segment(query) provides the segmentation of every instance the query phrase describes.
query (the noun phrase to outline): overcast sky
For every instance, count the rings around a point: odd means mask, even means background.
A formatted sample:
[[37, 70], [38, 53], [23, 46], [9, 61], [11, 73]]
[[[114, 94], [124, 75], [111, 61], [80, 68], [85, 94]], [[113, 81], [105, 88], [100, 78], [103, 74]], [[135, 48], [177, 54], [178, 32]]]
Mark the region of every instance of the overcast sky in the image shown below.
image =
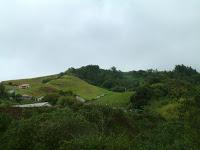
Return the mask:
[[77, 67], [90, 64], [97, 64], [104, 68], [109, 68], [113, 66], [125, 71], [132, 70], [155, 68], [160, 69], [172, 69], [175, 64], [183, 64], [190, 65], [200, 70], [200, 0], [1, 0], [0, 5], [0, 81], [2, 80], [31, 77], [57, 73], [64, 71], [69, 67]]

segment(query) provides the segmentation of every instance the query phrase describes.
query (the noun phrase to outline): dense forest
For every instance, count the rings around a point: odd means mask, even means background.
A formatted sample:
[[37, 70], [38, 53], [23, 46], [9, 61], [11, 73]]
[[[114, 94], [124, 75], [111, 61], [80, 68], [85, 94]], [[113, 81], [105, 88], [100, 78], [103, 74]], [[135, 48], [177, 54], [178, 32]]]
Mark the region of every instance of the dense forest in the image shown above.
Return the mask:
[[89, 66], [82, 67], [77, 69], [73, 68], [68, 69], [65, 73], [61, 73], [61, 75], [64, 74], [71, 74], [76, 76], [92, 84], [105, 88], [115, 91], [115, 90], [123, 92], [125, 88], [128, 90], [134, 90], [140, 86], [146, 84], [166, 83], [173, 82], [182, 82], [192, 84], [199, 84], [200, 82], [200, 74], [194, 69], [193, 68], [182, 65], [177, 65], [173, 71], [163, 71], [153, 70], [151, 69], [146, 71], [142, 70], [137, 71], [123, 72], [117, 70], [116, 67], [112, 67], [112, 68], [108, 70], [102, 69], [99, 66], [95, 65], [87, 65]]
[[[133, 93], [126, 107], [122, 108], [118, 108], [107, 105], [103, 106], [96, 105], [95, 103], [86, 104], [82, 104], [75, 102], [75, 93], [68, 91], [61, 91], [51, 94], [45, 96], [44, 100], [52, 103], [55, 107], [45, 108], [25, 108], [15, 109], [7, 107], [0, 108], [0, 149], [7, 150], [20, 150], [24, 149], [29, 150], [56, 150], [125, 150], [200, 150], [200, 75], [198, 71], [190, 67], [182, 65], [176, 65], [173, 71], [144, 70], [125, 72], [120, 71], [113, 67], [108, 70], [102, 69], [96, 65], [90, 65], [76, 69], [72, 67], [65, 72], [59, 74], [58, 77], [66, 75], [73, 75], [93, 85], [115, 92], [123, 92], [132, 91]], [[8, 101], [9, 95], [3, 83], [0, 83], [0, 98], [1, 102]], [[47, 83], [51, 80], [45, 80], [44, 83]]]

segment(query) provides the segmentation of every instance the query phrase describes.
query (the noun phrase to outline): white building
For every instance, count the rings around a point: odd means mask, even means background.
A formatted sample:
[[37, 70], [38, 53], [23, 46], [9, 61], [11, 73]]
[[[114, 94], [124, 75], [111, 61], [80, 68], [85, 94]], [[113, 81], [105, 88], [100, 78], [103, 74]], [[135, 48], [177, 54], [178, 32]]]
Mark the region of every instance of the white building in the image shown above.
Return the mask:
[[30, 84], [22, 84], [17, 87], [20, 89], [25, 89], [30, 88]]

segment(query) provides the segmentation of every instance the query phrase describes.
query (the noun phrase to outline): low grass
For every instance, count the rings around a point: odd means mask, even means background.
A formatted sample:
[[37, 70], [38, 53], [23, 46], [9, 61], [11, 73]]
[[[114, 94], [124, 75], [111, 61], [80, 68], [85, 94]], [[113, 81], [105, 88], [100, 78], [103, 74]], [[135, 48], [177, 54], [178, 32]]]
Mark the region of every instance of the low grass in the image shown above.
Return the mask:
[[[66, 75], [59, 78], [58, 79], [56, 75], [52, 76], [42, 77], [39, 78], [27, 79], [20, 80], [6, 81], [6, 88], [9, 90], [13, 89], [17, 92], [15, 93], [23, 94], [32, 95], [30, 96], [38, 97], [46, 95], [47, 93], [51, 93], [55, 91], [61, 90], [65, 91], [69, 91], [70, 90], [84, 98], [88, 100], [94, 99], [95, 98], [100, 95], [107, 93], [109, 93], [110, 92], [106, 90], [92, 85], [76, 77]], [[20, 89], [13, 85], [19, 85], [22, 84], [30, 84], [31, 87], [27, 89]], [[42, 81], [50, 78], [52, 78], [52, 80], [46, 83], [42, 83]], [[9, 85], [9, 83], [12, 83], [12, 85]]]
[[110, 92], [109, 94], [104, 97], [101, 98], [95, 101], [96, 104], [101, 105], [108, 105], [114, 107], [126, 107], [130, 102], [130, 98], [133, 93], [134, 92], [118, 93], [114, 92]]
[[179, 103], [170, 103], [166, 105], [165, 105], [162, 107], [157, 109], [157, 112], [163, 117], [167, 120], [174, 119], [178, 119], [178, 109], [180, 105]]
[[176, 100], [162, 99], [164, 100], [160, 100], [152, 102], [148, 108], [149, 109], [152, 111], [153, 111], [159, 114], [164, 118], [167, 120], [169, 120], [178, 119], [179, 115], [178, 117], [179, 113], [178, 115], [178, 108], [179, 108], [181, 104], [177, 101]]

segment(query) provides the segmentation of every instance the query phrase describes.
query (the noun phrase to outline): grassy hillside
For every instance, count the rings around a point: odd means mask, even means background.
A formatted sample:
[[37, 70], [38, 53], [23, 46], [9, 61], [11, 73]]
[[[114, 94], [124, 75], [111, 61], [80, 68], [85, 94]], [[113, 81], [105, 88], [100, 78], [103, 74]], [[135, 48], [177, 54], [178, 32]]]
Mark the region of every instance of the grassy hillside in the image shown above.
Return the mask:
[[179, 113], [179, 108], [182, 107], [181, 103], [183, 102], [180, 102], [185, 100], [183, 99], [179, 99], [179, 100], [167, 98], [162, 98], [164, 99], [156, 100], [152, 101], [147, 107], [146, 105], [146, 109], [151, 110], [149, 111], [154, 112], [158, 114], [167, 120], [179, 119], [178, 118], [179, 116], [178, 111]]
[[120, 93], [112, 92], [110, 93], [104, 97], [101, 98], [94, 102], [99, 105], [107, 105], [115, 107], [126, 107], [130, 102], [130, 96], [134, 93], [132, 92]]
[[[55, 74], [54, 76], [50, 76], [37, 78], [29, 79], [17, 80], [9, 81], [5, 82], [6, 84], [7, 89], [15, 89], [17, 93], [24, 94], [26, 94], [37, 97], [44, 96], [45, 94], [53, 92], [59, 90], [68, 91], [70, 90], [84, 98], [88, 100], [95, 98], [100, 95], [103, 94], [109, 93], [110, 92], [106, 90], [92, 85], [76, 77], [66, 75], [58, 78]], [[31, 87], [27, 89], [20, 89], [15, 86], [22, 84], [30, 84]], [[48, 80], [46, 79], [51, 79], [49, 82], [45, 83], [43, 83], [44, 80]], [[9, 85], [9, 83], [11, 84], [13, 85]]]

